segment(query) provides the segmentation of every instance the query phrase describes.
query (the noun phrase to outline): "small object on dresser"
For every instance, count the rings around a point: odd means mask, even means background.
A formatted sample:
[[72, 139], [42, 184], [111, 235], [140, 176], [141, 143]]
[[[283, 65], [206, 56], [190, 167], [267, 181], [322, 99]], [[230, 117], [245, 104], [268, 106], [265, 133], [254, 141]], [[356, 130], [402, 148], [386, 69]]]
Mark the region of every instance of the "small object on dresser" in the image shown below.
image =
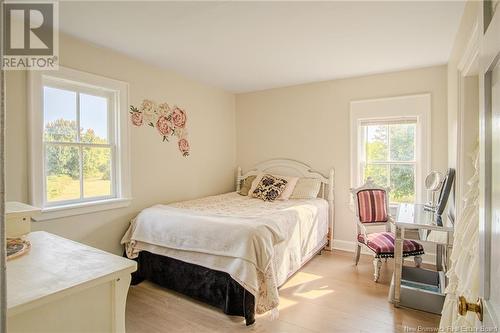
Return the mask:
[[17, 238], [27, 234], [31, 231], [31, 218], [38, 215], [41, 211], [40, 208], [29, 205], [24, 203], [18, 202], [6, 202], [5, 212], [6, 222], [6, 238]]
[[41, 210], [39, 208], [26, 204], [18, 202], [6, 202], [5, 219], [6, 223], [7, 249], [7, 260], [13, 259], [29, 252], [31, 246], [30, 242], [23, 237], [31, 232], [31, 218], [39, 214]]
[[7, 239], [7, 260], [10, 260], [20, 256], [26, 253], [28, 253], [31, 248], [31, 244], [29, 241], [22, 238], [13, 238], [11, 239]]

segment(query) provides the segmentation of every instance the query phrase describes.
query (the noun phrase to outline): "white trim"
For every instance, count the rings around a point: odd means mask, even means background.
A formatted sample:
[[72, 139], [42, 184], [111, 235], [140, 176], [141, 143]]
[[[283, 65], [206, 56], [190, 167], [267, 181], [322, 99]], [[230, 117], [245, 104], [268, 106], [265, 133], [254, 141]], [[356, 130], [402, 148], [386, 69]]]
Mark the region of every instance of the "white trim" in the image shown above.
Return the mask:
[[[348, 252], [354, 253], [356, 247], [358, 243], [354, 241], [349, 241], [334, 239], [333, 242], [333, 249]], [[424, 263], [434, 265], [436, 264], [436, 253], [426, 253], [423, 255], [421, 255]], [[361, 246], [361, 254], [368, 255], [373, 259], [373, 253], [365, 246]], [[412, 260], [411, 257], [407, 258]]]
[[462, 57], [457, 66], [457, 74], [458, 78], [457, 83], [457, 130], [456, 157], [455, 166], [456, 170], [454, 198], [455, 208], [454, 216], [460, 216], [463, 204], [462, 201], [463, 192], [467, 189], [467, 177], [463, 176], [467, 164], [470, 164], [470, 152], [466, 151], [464, 138], [466, 105], [467, 99], [465, 92], [465, 83], [466, 77], [478, 75], [479, 71], [480, 32], [479, 23], [476, 21], [474, 25]]
[[486, 14], [492, 15], [484, 7], [489, 2], [482, 2], [480, 8], [483, 15], [480, 14], [480, 27], [483, 32], [481, 36], [480, 63], [480, 73], [479, 77], [480, 87], [479, 97], [480, 107], [480, 147], [479, 222], [479, 235], [480, 295], [483, 299], [484, 311], [484, 319], [483, 324], [487, 327], [500, 327], [500, 312], [497, 305], [491, 301], [492, 291], [491, 278], [498, 278], [497, 267], [492, 267], [492, 259], [496, 257], [492, 255], [492, 248], [491, 244], [493, 233], [497, 231], [493, 227], [494, 223], [498, 221], [497, 205], [493, 205], [492, 180], [492, 168], [497, 167], [496, 161], [498, 157], [492, 153], [493, 142], [495, 138], [493, 130], [495, 122], [494, 112], [493, 95], [493, 79], [494, 69], [500, 65], [500, 38], [500, 12], [495, 12], [489, 23], [485, 22], [488, 18]]
[[[60, 217], [87, 213], [126, 206], [130, 203], [131, 191], [130, 166], [130, 155], [128, 109], [128, 83], [60, 66], [58, 71], [28, 71], [28, 109], [29, 174], [30, 204], [42, 208], [42, 215], [36, 220], [46, 220]], [[46, 81], [50, 87], [54, 85], [74, 86], [79, 91], [83, 92], [87, 91], [110, 98], [110, 109], [114, 108], [114, 112], [108, 111], [108, 139], [112, 149], [113, 158], [112, 163], [112, 195], [104, 198], [92, 198], [88, 200], [79, 202], [53, 203], [45, 203], [44, 184], [43, 137], [43, 86]]]
[[480, 38], [479, 23], [476, 21], [474, 25], [465, 49], [461, 58], [457, 66], [458, 70], [464, 76], [471, 76], [479, 74], [479, 62]]
[[66, 217], [91, 213], [101, 211], [114, 209], [121, 208], [129, 206], [132, 199], [130, 198], [115, 198], [111, 199], [87, 202], [81, 202], [69, 205], [56, 207], [49, 207], [41, 210], [41, 214], [37, 216], [32, 218], [35, 221], [43, 221]]
[[350, 106], [350, 123], [351, 139], [350, 143], [351, 155], [351, 187], [355, 188], [361, 185], [362, 181], [359, 173], [360, 139], [359, 125], [361, 121], [372, 120], [417, 118], [417, 143], [416, 160], [421, 162], [417, 164], [416, 177], [416, 200], [422, 202], [426, 202], [426, 193], [424, 192], [422, 184], [425, 177], [430, 171], [431, 165], [431, 93], [391, 97], [386, 98], [351, 101]]

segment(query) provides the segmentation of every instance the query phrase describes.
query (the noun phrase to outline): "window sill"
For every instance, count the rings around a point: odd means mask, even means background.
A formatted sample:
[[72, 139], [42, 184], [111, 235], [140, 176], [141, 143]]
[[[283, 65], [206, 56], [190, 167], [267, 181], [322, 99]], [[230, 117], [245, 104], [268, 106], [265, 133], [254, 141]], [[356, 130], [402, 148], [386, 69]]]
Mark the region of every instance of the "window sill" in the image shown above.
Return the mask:
[[37, 222], [56, 219], [71, 216], [93, 213], [101, 211], [114, 209], [126, 207], [130, 205], [131, 198], [116, 198], [112, 199], [90, 202], [86, 202], [69, 205], [49, 207], [42, 209], [41, 213], [32, 219]]

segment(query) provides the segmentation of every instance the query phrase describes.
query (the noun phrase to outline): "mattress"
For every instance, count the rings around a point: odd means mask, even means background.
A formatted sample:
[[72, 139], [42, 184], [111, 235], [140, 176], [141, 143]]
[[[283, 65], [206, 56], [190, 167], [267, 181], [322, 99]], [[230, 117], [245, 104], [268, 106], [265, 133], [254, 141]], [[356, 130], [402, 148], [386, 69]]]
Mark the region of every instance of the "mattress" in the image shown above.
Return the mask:
[[[175, 203], [168, 206], [210, 216], [217, 216], [232, 217], [236, 219], [252, 218], [275, 219], [285, 233], [284, 241], [275, 245], [269, 274], [255, 274], [250, 265], [234, 258], [206, 253], [176, 249], [156, 245], [145, 242], [134, 242], [135, 250], [146, 251], [227, 273], [253, 294], [257, 298], [256, 310], [258, 314], [278, 306], [277, 288], [281, 285], [319, 250], [324, 247], [327, 241], [328, 223], [328, 204], [326, 200], [318, 198], [312, 199], [295, 199], [284, 201], [267, 202], [232, 192], [224, 194]], [[258, 280], [259, 289], [249, 284], [253, 280]], [[256, 279], [249, 279], [253, 274]]]
[[275, 254], [273, 260], [274, 270], [278, 286], [282, 285], [294, 273], [317, 252], [326, 245], [328, 228], [328, 202], [322, 198], [308, 199], [279, 200], [268, 202], [247, 196], [240, 195], [236, 192], [229, 193], [171, 204], [174, 207], [194, 210], [206, 213], [226, 216], [243, 217], [271, 216], [275, 213], [281, 211], [296, 211], [297, 221], [295, 228], [287, 228], [290, 232], [285, 241], [275, 246]]

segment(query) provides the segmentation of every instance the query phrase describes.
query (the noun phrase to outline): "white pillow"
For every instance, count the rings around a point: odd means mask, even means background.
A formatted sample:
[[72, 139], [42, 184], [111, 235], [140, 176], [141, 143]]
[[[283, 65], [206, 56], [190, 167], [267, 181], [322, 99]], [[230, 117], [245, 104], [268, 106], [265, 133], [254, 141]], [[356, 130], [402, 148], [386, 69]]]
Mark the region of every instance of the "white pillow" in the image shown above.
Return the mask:
[[299, 179], [289, 199], [310, 199], [317, 198], [321, 187], [321, 180], [313, 178], [299, 178]]
[[[278, 196], [277, 200], [288, 200], [292, 194], [297, 183], [299, 179], [298, 177], [286, 176], [273, 174], [269, 174], [275, 177], [285, 179], [287, 182], [286, 186], [282, 193]], [[248, 192], [248, 196], [252, 196], [253, 193], [266, 173], [259, 173], [253, 181], [250, 189]]]

